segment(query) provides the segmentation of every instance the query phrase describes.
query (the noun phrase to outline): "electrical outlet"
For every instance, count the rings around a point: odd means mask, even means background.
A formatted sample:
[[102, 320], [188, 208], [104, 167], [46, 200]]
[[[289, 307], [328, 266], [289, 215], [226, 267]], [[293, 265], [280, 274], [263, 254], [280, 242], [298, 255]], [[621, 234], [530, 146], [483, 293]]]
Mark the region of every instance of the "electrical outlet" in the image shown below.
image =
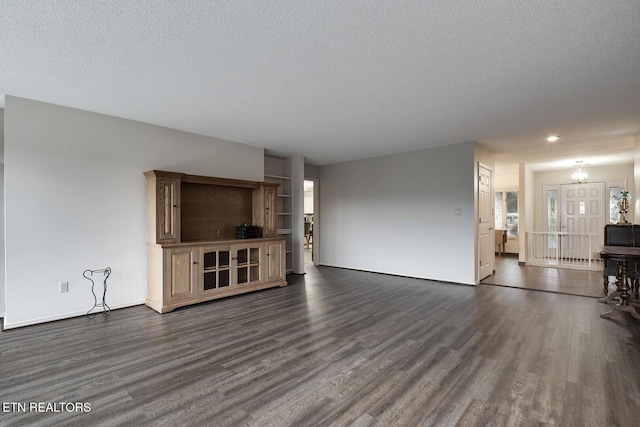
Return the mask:
[[59, 293], [64, 293], [68, 292], [68, 282], [59, 282]]

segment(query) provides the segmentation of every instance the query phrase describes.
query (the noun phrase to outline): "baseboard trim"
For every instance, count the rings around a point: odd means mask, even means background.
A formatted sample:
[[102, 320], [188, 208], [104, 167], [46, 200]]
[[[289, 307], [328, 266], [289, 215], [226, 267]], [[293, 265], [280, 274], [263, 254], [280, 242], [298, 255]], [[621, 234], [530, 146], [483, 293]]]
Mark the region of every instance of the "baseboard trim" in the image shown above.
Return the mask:
[[347, 267], [335, 265], [325, 264], [319, 264], [319, 266], [333, 268], [348, 270], [364, 272], [368, 273], [385, 275], [390, 276], [407, 278], [414, 279], [424, 280], [443, 283], [448, 284], [470, 286], [477, 286], [477, 283], [472, 283], [456, 282], [439, 279], [425, 277], [404, 275], [372, 270], [367, 270]]
[[[84, 311], [71, 312], [58, 315], [26, 320], [24, 321], [12, 323], [7, 320], [6, 316], [3, 316], [3, 330], [6, 330], [35, 325], [45, 323], [67, 319], [86, 315], [87, 311], [83, 310]], [[110, 305], [111, 311], [115, 310], [144, 304], [144, 300], [140, 301]], [[95, 313], [99, 314], [103, 312], [97, 310]]]

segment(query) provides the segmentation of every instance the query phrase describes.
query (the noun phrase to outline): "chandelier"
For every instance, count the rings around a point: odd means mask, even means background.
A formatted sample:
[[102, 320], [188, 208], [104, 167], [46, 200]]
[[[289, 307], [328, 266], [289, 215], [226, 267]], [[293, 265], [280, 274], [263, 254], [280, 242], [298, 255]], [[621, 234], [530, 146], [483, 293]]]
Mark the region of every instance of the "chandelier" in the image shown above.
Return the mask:
[[581, 184], [586, 182], [588, 178], [588, 173], [583, 169], [579, 166], [582, 164], [582, 161], [577, 161], [576, 164], [578, 167], [575, 172], [574, 171], [571, 175], [572, 182], [575, 183]]

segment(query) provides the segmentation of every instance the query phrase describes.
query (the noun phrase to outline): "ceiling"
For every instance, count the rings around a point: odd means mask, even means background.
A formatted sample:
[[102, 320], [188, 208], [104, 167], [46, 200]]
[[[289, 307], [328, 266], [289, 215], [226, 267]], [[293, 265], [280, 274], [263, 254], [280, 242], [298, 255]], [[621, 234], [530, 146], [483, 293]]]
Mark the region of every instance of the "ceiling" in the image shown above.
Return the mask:
[[[631, 161], [634, 136], [640, 128], [640, 1], [630, 0], [446, 1], [355, 0], [344, 2], [285, 0], [210, 1], [168, 0], [145, 1], [113, 0], [104, 2], [3, 0], [0, 4], [0, 93], [7, 94], [116, 116], [262, 147], [277, 152], [305, 156], [308, 163], [319, 165], [459, 143], [476, 141], [496, 153], [497, 169], [526, 161], [536, 169], [573, 165], [577, 159], [592, 164]], [[559, 134], [560, 140], [551, 146], [544, 140], [549, 134]]]

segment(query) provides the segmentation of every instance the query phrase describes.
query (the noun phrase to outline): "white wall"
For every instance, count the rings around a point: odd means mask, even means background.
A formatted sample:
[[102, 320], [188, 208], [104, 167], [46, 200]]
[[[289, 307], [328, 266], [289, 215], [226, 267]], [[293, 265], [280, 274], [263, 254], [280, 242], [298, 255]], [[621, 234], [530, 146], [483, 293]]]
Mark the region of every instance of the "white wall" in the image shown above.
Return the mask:
[[[466, 143], [457, 145], [320, 167], [320, 216], [322, 223], [320, 230], [320, 264], [341, 267], [468, 284], [474, 284], [475, 257], [474, 212], [474, 143]], [[463, 215], [455, 216], [456, 209], [461, 209]]]
[[304, 169], [305, 179], [319, 179], [320, 175], [320, 169], [319, 167], [314, 165], [310, 165], [305, 163], [304, 165]]
[[4, 318], [6, 310], [5, 301], [5, 295], [6, 291], [5, 282], [5, 240], [4, 217], [5, 213], [4, 208], [4, 133], [4, 109], [0, 109], [0, 150], [2, 161], [0, 164], [0, 189], [1, 193], [0, 198], [0, 224], [3, 224], [0, 228], [0, 317]]
[[[634, 177], [633, 181], [634, 185], [634, 188], [640, 189], [640, 131], [639, 129], [635, 136], [634, 164]], [[636, 224], [640, 224], [640, 194], [631, 193], [632, 198], [632, 202], [631, 204], [634, 208], [635, 215], [628, 215], [629, 219], [633, 218], [632, 222]]]
[[291, 224], [292, 230], [291, 238], [292, 240], [292, 272], [296, 274], [305, 274], [304, 263], [304, 244], [305, 240], [304, 235], [304, 158], [301, 156], [292, 156], [290, 159], [291, 164], [292, 218]]
[[535, 173], [529, 165], [521, 164], [519, 166], [520, 175], [519, 208], [519, 226], [518, 251], [520, 263], [525, 263], [527, 256], [527, 233], [534, 231], [534, 220], [536, 208], [535, 201]]
[[[9, 328], [83, 314], [94, 304], [87, 281], [82, 276], [83, 270], [112, 267], [106, 302], [113, 308], [143, 303], [146, 296], [145, 170], [157, 169], [256, 181], [263, 180], [263, 149], [108, 116], [7, 96], [5, 105], [6, 301], [5, 327]], [[59, 281], [69, 281], [69, 293], [58, 293]]]
[[513, 173], [515, 174], [508, 173], [510, 174], [501, 174], [495, 176], [495, 191], [518, 191], [519, 187], [519, 173]]

